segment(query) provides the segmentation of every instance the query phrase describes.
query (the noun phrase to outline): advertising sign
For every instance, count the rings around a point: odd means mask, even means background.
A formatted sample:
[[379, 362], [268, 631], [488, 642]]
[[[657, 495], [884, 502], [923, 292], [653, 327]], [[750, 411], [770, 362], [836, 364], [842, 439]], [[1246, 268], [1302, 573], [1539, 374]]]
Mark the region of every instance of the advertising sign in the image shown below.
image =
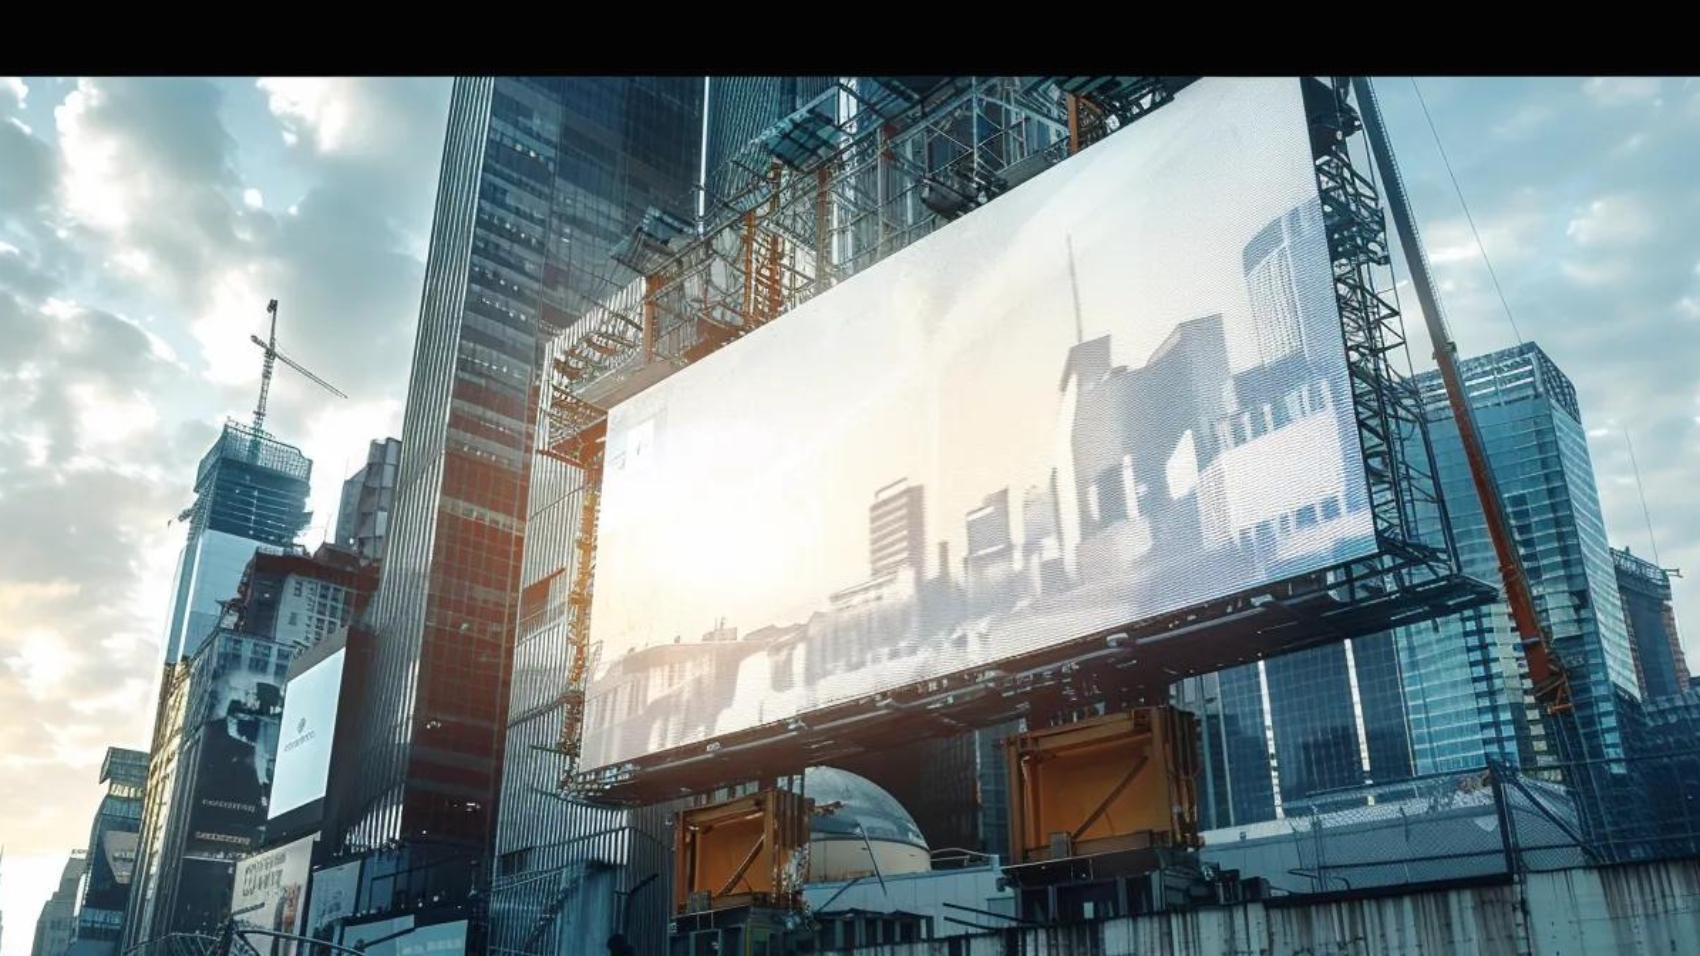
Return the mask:
[[[241, 859], [236, 865], [230, 913], [238, 925], [301, 936], [307, 904], [307, 886], [315, 837], [309, 837]], [[293, 942], [255, 935], [247, 939], [264, 956], [293, 956], [297, 948]]]
[[283, 704], [282, 681], [276, 676], [280, 666], [286, 666], [294, 651], [286, 646], [221, 630], [207, 643], [196, 660], [186, 726], [199, 736], [195, 782], [196, 797], [188, 852], [229, 858], [250, 851], [256, 844], [274, 774]]
[[1188, 85], [1172, 103], [610, 410], [591, 636], [601, 649], [587, 705], [584, 767], [600, 767], [796, 717], [824, 707], [1041, 651], [1374, 553], [1376, 549], [1325, 228], [1298, 79], [1214, 79]]
[[328, 778], [345, 650], [339, 650], [287, 683], [275, 772], [268, 809], [269, 820], [324, 796]]
[[354, 915], [356, 911], [362, 861], [355, 860], [350, 862], [318, 871], [313, 875], [305, 934], [317, 939], [334, 940], [338, 922]]

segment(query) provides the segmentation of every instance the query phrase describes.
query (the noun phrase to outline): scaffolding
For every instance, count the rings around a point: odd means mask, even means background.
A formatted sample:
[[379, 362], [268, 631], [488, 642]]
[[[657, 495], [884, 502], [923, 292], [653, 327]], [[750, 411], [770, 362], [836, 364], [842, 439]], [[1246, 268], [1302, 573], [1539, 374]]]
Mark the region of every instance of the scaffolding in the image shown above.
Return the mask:
[[[566, 632], [572, 664], [559, 701], [564, 713], [557, 750], [565, 759], [562, 787], [590, 793], [609, 787], [610, 776], [577, 771], [587, 681], [594, 658], [589, 617], [608, 408], [741, 337], [1171, 101], [1193, 77], [963, 77], [842, 80], [738, 150], [709, 182], [731, 183], [727, 192], [680, 206], [702, 210], [694, 225], [653, 209], [611, 256], [608, 275], [638, 273], [556, 340], [543, 425], [543, 452], [581, 471], [584, 485]], [[1244, 620], [1242, 644], [1249, 658], [1264, 639], [1274, 646], [1302, 631], [1324, 641], [1377, 621], [1389, 626], [1485, 603], [1492, 591], [1458, 575], [1416, 393], [1393, 359], [1405, 344], [1399, 311], [1392, 298], [1391, 259], [1376, 186], [1352, 155], [1363, 139], [1346, 77], [1304, 79], [1305, 103], [1344, 333], [1354, 410], [1362, 446], [1379, 553], [1250, 594], [1237, 595], [1144, 628], [1168, 637], [1221, 620]], [[996, 698], [1091, 682], [1077, 664], [1037, 672], [976, 676]], [[1439, 519], [1427, 539], [1418, 523]]]

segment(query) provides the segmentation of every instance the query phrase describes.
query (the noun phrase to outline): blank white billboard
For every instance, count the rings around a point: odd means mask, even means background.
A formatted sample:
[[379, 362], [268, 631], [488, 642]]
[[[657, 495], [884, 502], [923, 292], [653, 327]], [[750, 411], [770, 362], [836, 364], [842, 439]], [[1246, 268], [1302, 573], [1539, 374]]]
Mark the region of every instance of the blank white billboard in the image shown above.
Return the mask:
[[323, 797], [326, 791], [346, 649], [339, 649], [288, 683], [286, 688], [275, 770], [268, 811], [268, 819], [274, 819], [289, 811]]
[[598, 648], [586, 719], [583, 765], [593, 769], [791, 718], [827, 706], [1026, 654], [1374, 553], [1375, 545], [1324, 227], [1298, 80], [1224, 79], [1193, 83], [1173, 103], [611, 410], [591, 635]]

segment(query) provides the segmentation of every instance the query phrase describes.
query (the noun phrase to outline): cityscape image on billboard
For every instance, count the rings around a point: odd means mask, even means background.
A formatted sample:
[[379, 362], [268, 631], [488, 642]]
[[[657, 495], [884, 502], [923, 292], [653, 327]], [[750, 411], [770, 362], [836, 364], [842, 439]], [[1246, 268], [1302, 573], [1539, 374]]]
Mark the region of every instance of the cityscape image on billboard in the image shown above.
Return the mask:
[[1167, 106], [610, 411], [592, 627], [597, 652], [587, 706], [583, 766], [600, 767], [798, 716], [820, 708], [1015, 657], [1374, 553], [1375, 545], [1322, 214], [1298, 81], [1225, 79], [1195, 82]]

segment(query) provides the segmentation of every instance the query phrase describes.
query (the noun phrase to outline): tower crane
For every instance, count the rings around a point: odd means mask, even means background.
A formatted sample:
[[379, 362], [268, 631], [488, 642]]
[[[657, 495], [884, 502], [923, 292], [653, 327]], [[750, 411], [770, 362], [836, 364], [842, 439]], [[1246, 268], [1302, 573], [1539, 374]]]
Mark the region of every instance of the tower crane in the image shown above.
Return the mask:
[[[280, 361], [320, 387], [340, 398], [349, 398], [345, 393], [279, 351], [276, 346], [276, 334], [278, 301], [274, 298], [268, 302], [267, 311], [270, 318], [268, 338], [263, 340], [256, 335], [251, 335], [250, 340], [263, 351], [264, 357], [259, 395], [254, 413], [249, 453], [251, 459], [257, 455], [260, 439], [266, 435], [263, 426], [266, 417], [270, 386], [276, 363]], [[176, 517], [166, 524], [188, 522], [194, 515], [199, 502], [182, 510]]]
[[263, 426], [267, 412], [269, 390], [276, 362], [280, 361], [320, 387], [340, 398], [349, 398], [345, 393], [279, 351], [276, 346], [276, 336], [278, 301], [272, 298], [266, 306], [270, 319], [268, 339], [263, 340], [255, 334], [250, 336], [251, 341], [263, 350], [264, 360], [258, 401], [254, 411], [253, 430], [257, 435], [265, 435]]

